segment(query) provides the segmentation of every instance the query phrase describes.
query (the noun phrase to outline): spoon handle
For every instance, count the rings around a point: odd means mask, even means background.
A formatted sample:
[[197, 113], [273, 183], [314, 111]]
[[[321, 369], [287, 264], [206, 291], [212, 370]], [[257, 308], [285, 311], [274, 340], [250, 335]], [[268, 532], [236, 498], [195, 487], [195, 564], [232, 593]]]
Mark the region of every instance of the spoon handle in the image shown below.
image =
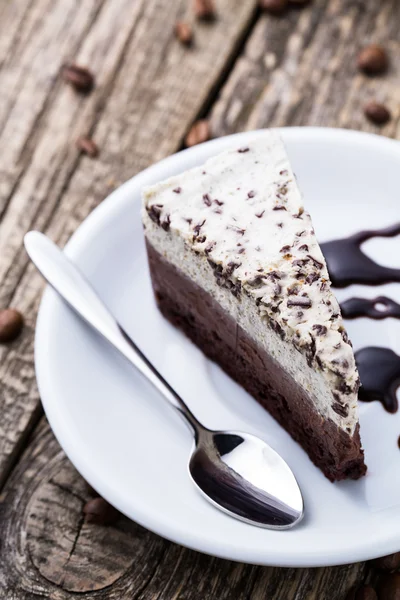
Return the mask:
[[190, 426], [193, 433], [198, 436], [200, 430], [204, 428], [180, 397], [144, 355], [120, 325], [79, 270], [55, 244], [41, 232], [31, 231], [25, 235], [24, 242], [27, 253], [42, 275], [53, 288], [77, 313], [123, 355], [147, 379], [178, 412]]

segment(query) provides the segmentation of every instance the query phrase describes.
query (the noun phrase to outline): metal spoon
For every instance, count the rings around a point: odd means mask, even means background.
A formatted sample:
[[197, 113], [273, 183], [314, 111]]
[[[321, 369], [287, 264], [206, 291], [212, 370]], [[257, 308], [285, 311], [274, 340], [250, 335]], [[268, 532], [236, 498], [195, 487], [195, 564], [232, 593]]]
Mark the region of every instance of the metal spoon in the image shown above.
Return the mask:
[[289, 529], [300, 521], [303, 515], [303, 499], [295, 477], [285, 461], [265, 442], [250, 434], [233, 431], [211, 431], [201, 424], [178, 395], [141, 352], [105, 306], [85, 278], [60, 249], [41, 233], [32, 231], [25, 236], [25, 247], [31, 259], [47, 281], [75, 311], [129, 360], [153, 385], [168, 402], [186, 421], [195, 437], [195, 446], [189, 462], [189, 471], [192, 479], [204, 496], [213, 504], [230, 515], [251, 524], [272, 529]]

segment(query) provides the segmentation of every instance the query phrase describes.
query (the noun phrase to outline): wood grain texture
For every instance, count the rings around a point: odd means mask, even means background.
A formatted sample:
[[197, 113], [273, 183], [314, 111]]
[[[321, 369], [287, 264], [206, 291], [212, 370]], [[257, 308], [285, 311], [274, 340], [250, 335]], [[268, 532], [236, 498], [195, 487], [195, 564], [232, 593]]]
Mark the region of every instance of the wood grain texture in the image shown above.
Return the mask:
[[[86, 524], [81, 515], [89, 490], [58, 447], [45, 420], [32, 432], [41, 415], [33, 368], [33, 330], [43, 284], [22, 250], [22, 236], [30, 227], [44, 230], [62, 245], [85, 217], [116, 185], [156, 160], [178, 149], [191, 122], [208, 108], [243, 36], [253, 22], [256, 0], [219, 0], [216, 24], [195, 24], [195, 48], [184, 49], [172, 35], [175, 20], [190, 17], [187, 0], [24, 0], [0, 3], [0, 80], [3, 84], [0, 99], [0, 306], [14, 305], [22, 310], [28, 321], [22, 337], [0, 351], [0, 485], [6, 481], [0, 501], [0, 600], [24, 600], [86, 598], [128, 600], [343, 600], [351, 587], [364, 578], [367, 567], [361, 564], [331, 569], [275, 569], [238, 564], [201, 555], [165, 541], [123, 517], [111, 528]], [[214, 136], [270, 125], [332, 125], [379, 131], [364, 120], [361, 107], [371, 97], [387, 102], [395, 118], [380, 132], [397, 138], [399, 106], [399, 37], [400, 7], [395, 0], [315, 0], [306, 10], [290, 10], [284, 18], [261, 16], [210, 113]], [[357, 72], [355, 63], [359, 48], [370, 41], [384, 42], [392, 54], [389, 75], [371, 80]], [[96, 90], [88, 97], [79, 96], [58, 77], [60, 66], [69, 59], [91, 67], [96, 77]], [[101, 150], [97, 161], [80, 155], [74, 144], [79, 135], [91, 135]], [[26, 450], [8, 477], [25, 444]]]
[[0, 570], [0, 597], [9, 600], [35, 600], [41, 598], [61, 600], [77, 597], [104, 600], [173, 600], [343, 600], [348, 590], [364, 576], [365, 567], [361, 564], [330, 569], [282, 569], [258, 567], [212, 558], [171, 544], [121, 516], [113, 526], [85, 524], [82, 513], [83, 504], [90, 498], [89, 488], [76, 472], [60, 449], [44, 418], [38, 426], [31, 442], [4, 488], [0, 504], [1, 557]]
[[[46, 231], [62, 245], [92, 209], [117, 185], [145, 167], [179, 148], [186, 130], [207, 102], [254, 14], [256, 1], [219, 0], [218, 18], [214, 24], [196, 24], [196, 42], [193, 49], [183, 48], [173, 34], [174, 22], [188, 12], [186, 0], [82, 0], [35, 0], [27, 4], [24, 0], [2, 4], [1, 39], [2, 58], [0, 79], [3, 91], [0, 98], [0, 306], [14, 305], [26, 315], [27, 323], [23, 336], [13, 344], [0, 347], [0, 380], [3, 384], [0, 399], [0, 484], [4, 481], [24, 439], [36, 420], [39, 406], [33, 368], [33, 331], [40, 294], [43, 288], [42, 280], [29, 265], [22, 244], [23, 233], [32, 228]], [[59, 74], [62, 64], [71, 60], [90, 67], [96, 78], [96, 87], [90, 96], [81, 96], [63, 82]], [[91, 135], [100, 148], [100, 157], [95, 161], [81, 155], [74, 143], [80, 135]]]
[[[242, 130], [248, 130], [272, 126], [286, 126], [307, 125], [340, 127], [365, 130], [393, 137], [399, 136], [400, 94], [399, 82], [400, 72], [400, 4], [395, 0], [376, 3], [372, 0], [315, 0], [308, 8], [302, 11], [291, 10], [283, 17], [263, 16], [259, 21], [212, 111], [212, 129], [215, 137]], [[390, 68], [388, 74], [380, 77], [369, 77], [357, 71], [357, 57], [361, 48], [372, 42], [383, 43], [390, 55]], [[363, 113], [363, 107], [371, 98], [386, 104], [394, 117], [383, 129], [368, 122]]]

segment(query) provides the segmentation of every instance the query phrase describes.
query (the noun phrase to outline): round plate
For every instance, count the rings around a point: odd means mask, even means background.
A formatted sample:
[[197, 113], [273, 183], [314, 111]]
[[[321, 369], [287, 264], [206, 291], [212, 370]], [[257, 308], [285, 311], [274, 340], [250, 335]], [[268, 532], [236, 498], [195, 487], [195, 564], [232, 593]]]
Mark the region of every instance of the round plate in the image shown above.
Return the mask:
[[[173, 156], [150, 168], [121, 186], [86, 219], [68, 244], [66, 252], [85, 274], [142, 350], [189, 404], [200, 419], [211, 428], [241, 429], [262, 437], [284, 457], [294, 471], [304, 494], [306, 514], [302, 523], [291, 531], [270, 531], [239, 522], [214, 508], [198, 492], [188, 477], [187, 464], [193, 441], [184, 423], [125, 361], [66, 307], [53, 291], [47, 289], [40, 309], [36, 337], [36, 364], [38, 381], [45, 412], [62, 447], [85, 479], [120, 511], [147, 528], [182, 545], [220, 557], [258, 564], [301, 567], [341, 564], [370, 558], [399, 550], [400, 531], [400, 452], [397, 442], [400, 431], [400, 414], [388, 415], [379, 403], [360, 405], [361, 432], [370, 471], [362, 481], [331, 484], [311, 462], [299, 445], [248, 395], [158, 313], [151, 290], [140, 217], [141, 188], [199, 164], [232, 145], [242, 145], [263, 132], [248, 132], [205, 143]], [[399, 196], [400, 144], [385, 138], [343, 130], [296, 128], [281, 131], [321, 242], [367, 228], [375, 228], [395, 223], [399, 218]], [[347, 323], [356, 349], [366, 345], [389, 345], [400, 353], [400, 322], [391, 320], [377, 322], [364, 319]], [[366, 252], [389, 266], [399, 266], [398, 239], [379, 239], [366, 243]], [[362, 294], [372, 297], [383, 292], [400, 301], [398, 284], [377, 288], [356, 286], [340, 292], [339, 299]]]

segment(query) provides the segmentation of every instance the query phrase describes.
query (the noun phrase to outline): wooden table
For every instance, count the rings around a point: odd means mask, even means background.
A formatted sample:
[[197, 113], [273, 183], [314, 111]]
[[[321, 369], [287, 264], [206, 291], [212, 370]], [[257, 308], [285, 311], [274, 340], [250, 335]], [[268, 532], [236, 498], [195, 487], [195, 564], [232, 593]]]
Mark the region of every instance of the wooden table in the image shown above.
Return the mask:
[[[198, 117], [209, 118], [213, 137], [264, 126], [321, 125], [364, 129], [395, 137], [399, 129], [400, 3], [396, 0], [316, 0], [304, 10], [291, 9], [280, 19], [258, 12], [256, 0], [218, 0], [218, 19], [213, 23], [195, 23], [195, 44], [190, 50], [179, 43], [172, 34], [175, 21], [181, 18], [194, 21], [188, 0], [3, 0], [0, 4], [0, 59], [2, 67], [0, 105], [0, 307], [14, 306], [27, 317], [24, 332], [14, 343], [0, 346], [1, 415], [0, 430], [0, 598], [8, 600], [89, 598], [109, 599], [343, 600], [351, 586], [371, 576], [365, 564], [326, 569], [285, 569], [256, 567], [215, 559], [171, 544], [123, 517], [110, 527], [86, 523], [81, 510], [91, 494], [58, 445], [43, 415], [35, 381], [33, 351], [35, 319], [44, 283], [29, 262], [22, 246], [23, 233], [32, 228], [44, 231], [62, 246], [86, 216], [116, 186], [150, 164], [180, 149], [186, 132]], [[371, 41], [383, 42], [391, 54], [391, 69], [385, 77], [367, 78], [356, 70], [356, 57], [361, 46]], [[63, 62], [72, 60], [89, 67], [96, 77], [96, 87], [90, 95], [79, 95], [58, 76]], [[388, 103], [394, 117], [380, 130], [366, 121], [361, 107], [372, 97]], [[82, 134], [92, 135], [101, 150], [96, 160], [78, 152], [74, 141]]]

